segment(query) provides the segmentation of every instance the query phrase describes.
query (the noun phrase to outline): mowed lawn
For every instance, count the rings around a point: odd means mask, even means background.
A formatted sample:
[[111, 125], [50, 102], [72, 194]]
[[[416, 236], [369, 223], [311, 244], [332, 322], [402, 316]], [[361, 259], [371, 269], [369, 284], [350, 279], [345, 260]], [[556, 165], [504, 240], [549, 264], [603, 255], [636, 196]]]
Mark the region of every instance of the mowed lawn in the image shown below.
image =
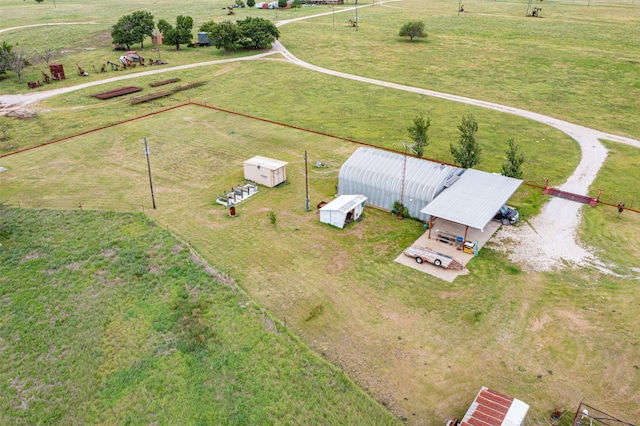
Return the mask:
[[[1, 39], [29, 52], [34, 66], [24, 70], [25, 81], [43, 80], [39, 70], [48, 68], [38, 57], [46, 47], [64, 52], [54, 59], [65, 63], [68, 79], [36, 90], [76, 84], [118, 74], [94, 72], [108, 61], [117, 62], [120, 53], [112, 50], [110, 29], [121, 15], [137, 10], [148, 10], [155, 18], [173, 22], [177, 14], [191, 15], [195, 20], [194, 35], [202, 22], [242, 19], [249, 16], [274, 20], [286, 20], [316, 13], [329, 13], [322, 17], [290, 23], [281, 27], [281, 42], [296, 55], [313, 64], [349, 73], [501, 103], [550, 115], [583, 125], [638, 138], [640, 134], [635, 112], [640, 108], [640, 86], [638, 82], [640, 45], [640, 4], [630, 1], [553, 1], [543, 5], [542, 19], [526, 17], [527, 2], [481, 1], [466, 5], [468, 13], [456, 14], [457, 5], [444, 0], [429, 1], [419, 0], [380, 3], [360, 2], [358, 32], [348, 24], [355, 12], [337, 13], [354, 3], [333, 9], [323, 6], [280, 11], [239, 8], [234, 16], [227, 16], [224, 2], [176, 4], [166, 0], [154, 2], [97, 1], [91, 3], [63, 0], [55, 7], [49, 2], [39, 4], [10, 0], [1, 4], [4, 28], [16, 25], [92, 21], [92, 25], [38, 27], [4, 32]], [[242, 51], [228, 54], [213, 48], [175, 50], [172, 46], [161, 46], [161, 53], [170, 66], [248, 55]], [[411, 42], [397, 35], [401, 25], [412, 18], [424, 21], [428, 37]], [[3, 82], [4, 93], [21, 93], [27, 90], [10, 72], [10, 80]], [[150, 59], [156, 57], [147, 38], [144, 53], [139, 45], [132, 46]], [[292, 75], [297, 73], [283, 68], [262, 77], [263, 81], [278, 74]], [[91, 73], [85, 78], [77, 76], [76, 63]], [[239, 87], [239, 81], [227, 75], [227, 85]], [[139, 67], [119, 74], [133, 74], [143, 70]]]
[[[456, 13], [458, 5], [446, 0], [409, 0], [359, 8], [358, 17], [360, 24], [357, 32], [348, 26], [347, 19], [354, 19], [354, 13], [335, 15], [336, 23], [331, 15], [306, 20], [282, 27], [282, 43], [300, 59], [315, 65], [354, 74], [495, 102], [541, 113], [589, 127], [638, 138], [640, 133], [635, 111], [640, 110], [640, 61], [640, 4], [631, 2], [601, 2], [557, 1], [532, 4], [543, 9], [542, 19], [527, 17], [527, 2], [493, 1], [480, 1], [465, 5], [466, 13]], [[399, 27], [410, 19], [424, 22], [428, 37], [410, 42], [408, 38], [398, 36]]]
[[[637, 418], [640, 390], [637, 368], [638, 314], [634, 307], [639, 301], [633, 279], [603, 275], [591, 270], [568, 270], [550, 273], [525, 273], [493, 250], [485, 249], [469, 266], [472, 273], [450, 284], [397, 264], [392, 260], [424, 231], [419, 222], [399, 220], [383, 211], [366, 208], [363, 221], [341, 230], [320, 224], [312, 206], [333, 197], [340, 165], [357, 147], [351, 143], [191, 106], [2, 159], [2, 165], [10, 169], [0, 175], [3, 200], [22, 207], [143, 211], [161, 226], [170, 228], [224, 274], [228, 276], [312, 348], [341, 369], [373, 397], [412, 424], [438, 424], [455, 415], [461, 416], [482, 384], [515, 396], [531, 404], [530, 422], [543, 423], [557, 406], [569, 408], [583, 397], [625, 419]], [[227, 208], [213, 203], [217, 194], [243, 182], [242, 161], [256, 154], [287, 161], [288, 184], [278, 188], [262, 188], [258, 194], [237, 205], [238, 216], [230, 219]], [[608, 230], [619, 239], [622, 253], [639, 249], [624, 236], [637, 231], [638, 220], [626, 213], [620, 226]], [[142, 139], [148, 137], [157, 210], [150, 209], [149, 185]], [[309, 184], [312, 212], [305, 212], [304, 150], [309, 155]], [[538, 197], [530, 187], [515, 197], [516, 203], [532, 203]], [[626, 268], [636, 267], [633, 256], [612, 256]], [[607, 176], [602, 184], [616, 186]], [[313, 167], [318, 160], [328, 167]], [[275, 216], [275, 224], [268, 218], [271, 211]]]

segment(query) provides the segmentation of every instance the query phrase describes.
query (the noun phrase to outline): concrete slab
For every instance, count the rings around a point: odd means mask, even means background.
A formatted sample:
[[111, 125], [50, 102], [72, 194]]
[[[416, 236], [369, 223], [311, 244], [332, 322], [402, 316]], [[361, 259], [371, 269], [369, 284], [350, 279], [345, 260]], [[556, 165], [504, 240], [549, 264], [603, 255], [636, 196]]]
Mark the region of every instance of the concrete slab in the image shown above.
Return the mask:
[[[427, 231], [411, 245], [427, 247], [444, 254], [451, 256], [466, 268], [462, 270], [450, 270], [427, 263], [418, 264], [414, 259], [400, 253], [395, 261], [404, 265], [452, 283], [458, 276], [469, 274], [466, 265], [474, 258], [473, 254], [469, 254], [456, 249], [456, 244], [447, 244], [436, 239], [439, 233], [445, 233], [450, 235], [464, 237], [465, 233], [465, 226], [452, 222], [441, 219], [435, 219], [431, 231], [431, 240], [429, 237], [429, 231]], [[485, 228], [484, 232], [470, 228], [467, 232], [467, 241], [473, 242], [478, 241], [479, 251], [501, 226], [501, 223], [492, 221]]]

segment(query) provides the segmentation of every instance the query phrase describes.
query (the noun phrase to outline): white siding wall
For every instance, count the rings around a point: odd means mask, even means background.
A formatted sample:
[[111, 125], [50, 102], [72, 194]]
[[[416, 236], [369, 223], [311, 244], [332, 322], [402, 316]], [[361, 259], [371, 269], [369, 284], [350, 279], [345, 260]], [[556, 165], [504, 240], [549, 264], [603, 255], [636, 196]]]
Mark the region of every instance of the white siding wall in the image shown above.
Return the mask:
[[320, 220], [322, 223], [326, 223], [343, 229], [346, 217], [346, 213], [342, 212], [338, 210], [320, 210]]

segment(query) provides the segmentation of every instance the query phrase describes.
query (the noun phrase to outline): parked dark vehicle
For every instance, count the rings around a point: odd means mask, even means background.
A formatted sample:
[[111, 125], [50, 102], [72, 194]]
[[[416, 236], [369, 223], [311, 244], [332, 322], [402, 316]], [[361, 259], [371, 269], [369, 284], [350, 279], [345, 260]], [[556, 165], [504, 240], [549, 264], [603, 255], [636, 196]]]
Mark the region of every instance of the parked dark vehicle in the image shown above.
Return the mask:
[[516, 210], [509, 206], [503, 205], [500, 209], [496, 214], [493, 220], [499, 221], [504, 225], [510, 225], [516, 224], [519, 220], [519, 214]]

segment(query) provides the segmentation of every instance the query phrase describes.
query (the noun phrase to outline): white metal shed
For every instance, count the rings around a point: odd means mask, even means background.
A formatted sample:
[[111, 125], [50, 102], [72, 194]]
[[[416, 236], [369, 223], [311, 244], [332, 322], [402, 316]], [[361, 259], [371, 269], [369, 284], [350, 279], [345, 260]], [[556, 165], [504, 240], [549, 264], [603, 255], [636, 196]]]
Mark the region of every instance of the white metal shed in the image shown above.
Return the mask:
[[[428, 204], [463, 170], [456, 167], [378, 149], [361, 147], [357, 149], [343, 165], [339, 173], [339, 184], [338, 189], [340, 194], [362, 194], [366, 196], [369, 204], [387, 210], [392, 210], [394, 202], [402, 200], [410, 215], [426, 221], [429, 217], [420, 211]], [[404, 180], [404, 194], [402, 192]]]
[[324, 206], [320, 208], [320, 221], [340, 228], [344, 228], [349, 223], [354, 220], [357, 220], [361, 215], [366, 203], [367, 197], [363, 195], [342, 195]]
[[286, 168], [287, 162], [282, 161], [260, 156], [256, 156], [244, 161], [244, 178], [268, 187], [273, 187], [286, 181]]

